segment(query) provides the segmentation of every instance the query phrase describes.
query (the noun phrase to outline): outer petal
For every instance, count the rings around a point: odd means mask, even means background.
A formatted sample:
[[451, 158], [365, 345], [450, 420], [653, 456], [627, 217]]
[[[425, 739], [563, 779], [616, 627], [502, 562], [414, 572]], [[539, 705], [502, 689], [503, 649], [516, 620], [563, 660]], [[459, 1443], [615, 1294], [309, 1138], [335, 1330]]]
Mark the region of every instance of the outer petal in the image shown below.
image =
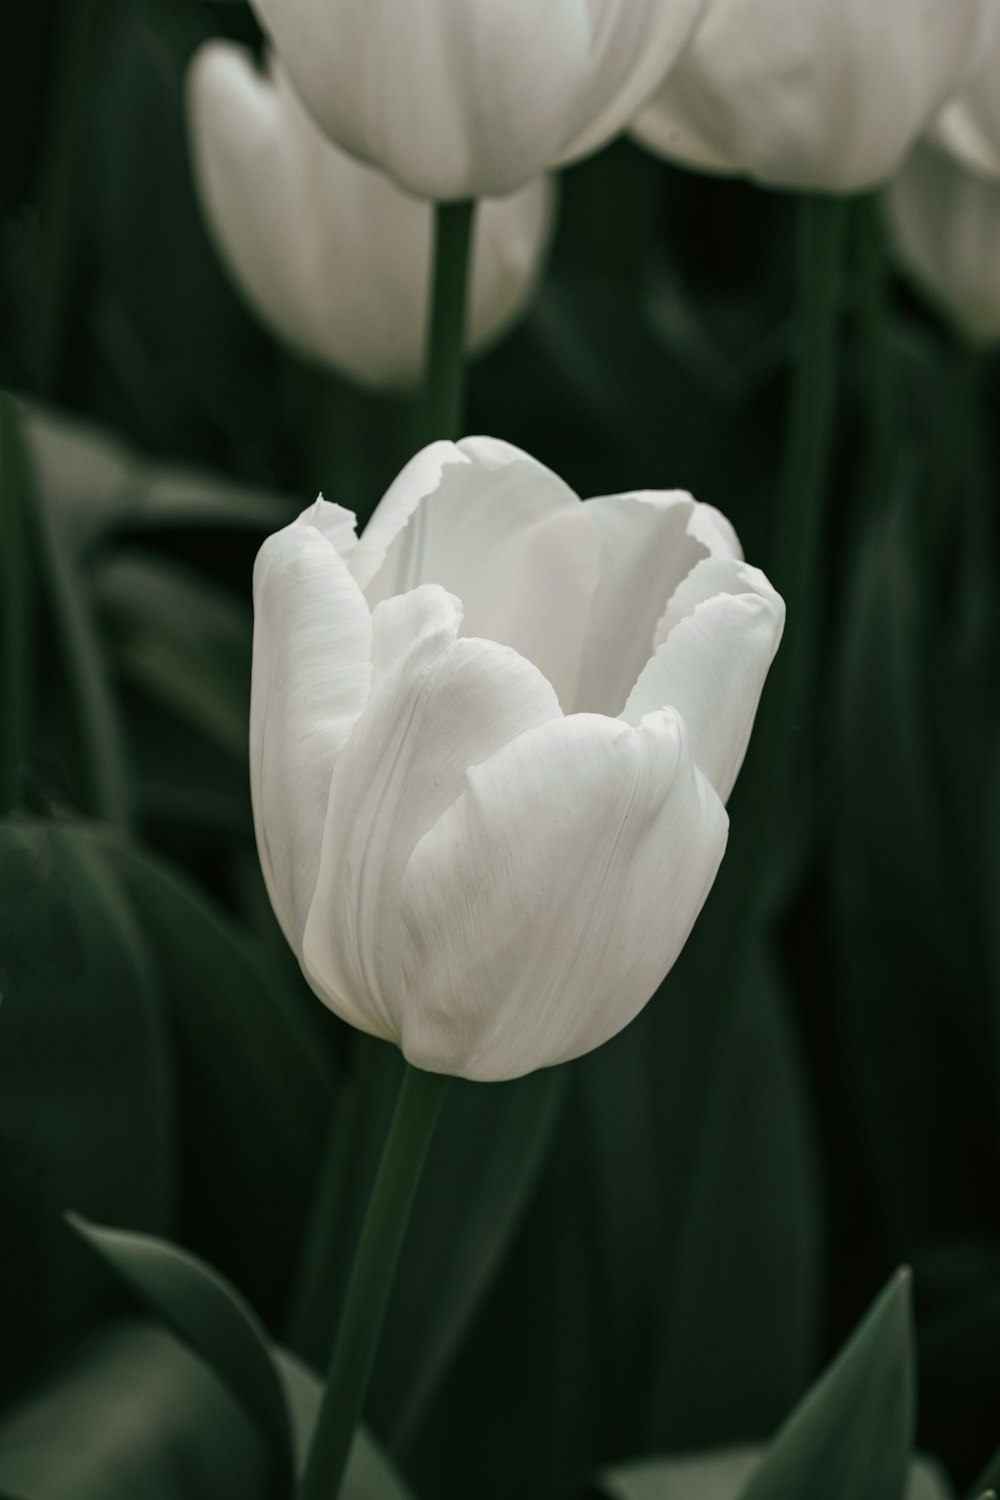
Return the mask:
[[575, 702], [586, 623], [598, 576], [598, 534], [587, 509], [557, 475], [511, 445], [487, 438], [468, 438], [456, 445], [436, 443], [416, 456], [396, 480], [375, 513], [352, 560], [352, 568], [372, 605], [426, 582], [436, 582], [460, 597], [465, 607], [464, 632], [510, 646], [533, 662], [550, 680], [565, 708]]
[[892, 184], [887, 195], [889, 218], [899, 257], [911, 275], [951, 321], [973, 342], [990, 343], [1000, 339], [1000, 181], [965, 170], [954, 158], [929, 145], [918, 146]]
[[[282, 339], [310, 359], [341, 369], [356, 380], [375, 386], [412, 384], [420, 374], [424, 354], [432, 232], [431, 206], [401, 191], [382, 173], [365, 166], [327, 140], [302, 105], [275, 58], [264, 75], [245, 48], [213, 41], [199, 50], [189, 74], [188, 103], [194, 172], [204, 212], [225, 264], [257, 314]], [[534, 290], [552, 228], [554, 188], [550, 179], [537, 179], [506, 200], [483, 202], [477, 221], [471, 276], [469, 346], [475, 350], [498, 336], [520, 313]]]
[[253, 0], [254, 9], [280, 52], [301, 95], [325, 132], [345, 149], [386, 171], [403, 189], [433, 199], [507, 195], [555, 161], [595, 149], [619, 130], [655, 87], [687, 39], [704, 0], [491, 0]]
[[889, 179], [937, 109], [961, 81], [972, 61], [989, 0], [949, 0], [949, 4], [920, 4], [910, 0], [718, 0], [713, 0], [689, 49], [636, 124], [637, 136], [655, 151], [703, 169], [745, 174], [770, 185], [840, 192], [858, 191]]
[[698, 505], [688, 493], [644, 491], [598, 498], [586, 502], [586, 510], [596, 523], [600, 538], [600, 577], [589, 617], [581, 678], [575, 703], [578, 710], [617, 715], [652, 651], [655, 630], [669, 598], [698, 561], [712, 555], [741, 557], [738, 539], [728, 522], [713, 507]]
[[376, 1034], [398, 1040], [410, 1000], [401, 983], [402, 948], [401, 889], [405, 868], [414, 846], [461, 792], [468, 767], [494, 754], [513, 737], [560, 714], [552, 688], [535, 668], [511, 651], [486, 640], [458, 639], [462, 605], [440, 587], [426, 586], [376, 607], [374, 618], [373, 687], [367, 705], [338, 761], [330, 785], [319, 877], [304, 936], [304, 969], [318, 994], [350, 1022]]
[[525, 734], [467, 775], [467, 790], [417, 846], [406, 873], [403, 911], [407, 934], [402, 1048], [410, 1061], [425, 1068], [485, 1080], [509, 1078], [580, 1055], [611, 1038], [639, 1012], [676, 959], [709, 890], [723, 853], [728, 825], [723, 806], [692, 762], [682, 720], [670, 711], [651, 715], [637, 730], [599, 716], [577, 715]]
[[338, 531], [345, 513], [320, 501], [291, 525], [267, 539], [258, 554], [254, 572], [254, 633], [250, 721], [250, 782], [259, 857], [272, 905], [289, 943], [301, 957], [303, 932], [318, 873], [323, 822], [333, 766], [368, 696], [371, 672], [371, 617], [366, 603], [328, 533]]
[[690, 729], [694, 759], [725, 803], [743, 762], [763, 686], [782, 634], [785, 612], [783, 601], [760, 571], [734, 559], [711, 559], [698, 564], [676, 591], [657, 630], [658, 647], [633, 688], [622, 716], [629, 724], [638, 724], [653, 710], [669, 705], [677, 709]]

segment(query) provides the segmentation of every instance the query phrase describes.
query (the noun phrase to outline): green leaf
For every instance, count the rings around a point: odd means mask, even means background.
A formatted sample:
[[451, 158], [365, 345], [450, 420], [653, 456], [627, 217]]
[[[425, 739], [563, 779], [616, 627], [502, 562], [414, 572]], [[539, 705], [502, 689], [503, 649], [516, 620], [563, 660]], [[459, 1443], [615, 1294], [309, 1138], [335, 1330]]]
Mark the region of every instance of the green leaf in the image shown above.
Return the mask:
[[[322, 1382], [305, 1364], [280, 1346], [272, 1346], [272, 1354], [284, 1388], [292, 1425], [297, 1474], [302, 1472], [322, 1400]], [[352, 1448], [344, 1481], [342, 1500], [413, 1500], [411, 1492], [367, 1430], [363, 1427], [358, 1429]]]
[[[800, 1061], [776, 967], [762, 950], [751, 950], [737, 982], [732, 1012], [714, 1046], [710, 1083], [671, 1142], [674, 1151], [689, 1151], [690, 1167], [682, 1197], [667, 1210], [681, 1227], [672, 1268], [663, 1288], [663, 1317], [654, 1410], [673, 1442], [704, 1443], [730, 1434], [744, 1438], [763, 1435], [778, 1421], [805, 1383], [814, 1357], [822, 1257], [817, 1161]], [[688, 1065], [683, 1048], [674, 1057], [678, 1071]]]
[[201, 575], [166, 558], [119, 551], [98, 569], [94, 591], [111, 636], [117, 668], [130, 684], [177, 715], [240, 762], [246, 762], [249, 730], [250, 655], [252, 619], [249, 607], [235, 595]]
[[186, 1172], [183, 1203], [186, 1241], [234, 1278], [266, 1315], [278, 1315], [287, 1295], [287, 1282], [298, 1256], [304, 1206], [311, 1191], [325, 1127], [332, 1109], [334, 1070], [320, 1025], [318, 1003], [306, 990], [294, 965], [282, 969], [254, 937], [217, 909], [189, 878], [129, 840], [103, 831], [101, 846], [128, 894], [152, 952], [176, 1028], [181, 1082], [181, 1127]]
[[4, 1275], [0, 1284], [0, 1386], [7, 1375], [22, 1379], [25, 1365], [99, 1307], [108, 1282], [67, 1231], [60, 1215], [68, 1205], [95, 1217], [121, 1218], [153, 1232], [169, 1229], [174, 1187], [174, 1052], [149, 953], [119, 883], [97, 847], [72, 826], [11, 822], [0, 825], [0, 1211], [4, 1226]]
[[54, 508], [61, 529], [73, 554], [78, 557], [116, 533], [202, 528], [269, 532], [286, 524], [295, 512], [291, 500], [235, 483], [225, 477], [174, 466], [160, 466], [143, 461], [127, 446], [96, 427], [32, 404], [26, 408], [26, 436], [39, 486]]
[[914, 1381], [909, 1271], [898, 1272], [829, 1369], [801, 1402], [776, 1437], [764, 1461], [742, 1493], [743, 1500], [867, 1500], [904, 1500], [914, 1427]]
[[240, 1403], [269, 1446], [282, 1471], [291, 1474], [293, 1462], [291, 1432], [283, 1388], [272, 1360], [267, 1332], [247, 1303], [224, 1278], [201, 1260], [158, 1238], [97, 1226], [71, 1213], [68, 1221], [143, 1302], [160, 1315], [177, 1336], [202, 1356]]
[[[600, 1490], [611, 1500], [738, 1500], [751, 1477], [760, 1466], [765, 1451], [759, 1448], [739, 1448], [730, 1450], [644, 1461], [614, 1469], [601, 1475], [598, 1482]], [[905, 1500], [952, 1500], [952, 1492], [939, 1467], [919, 1458], [911, 1467]]]
[[160, 1326], [124, 1319], [98, 1328], [41, 1378], [0, 1421], [0, 1495], [5, 1500], [203, 1500], [268, 1500], [267, 1452], [237, 1404], [211, 1370]]

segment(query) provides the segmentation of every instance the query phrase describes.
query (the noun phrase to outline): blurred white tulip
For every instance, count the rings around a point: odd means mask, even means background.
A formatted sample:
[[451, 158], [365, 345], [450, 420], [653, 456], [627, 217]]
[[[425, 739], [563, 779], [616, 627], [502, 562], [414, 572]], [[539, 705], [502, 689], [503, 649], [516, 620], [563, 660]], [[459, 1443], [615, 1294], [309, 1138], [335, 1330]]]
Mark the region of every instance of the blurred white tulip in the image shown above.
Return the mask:
[[[432, 208], [329, 143], [303, 108], [275, 58], [264, 76], [244, 49], [227, 42], [209, 42], [196, 54], [188, 79], [188, 113], [194, 173], [203, 210], [224, 263], [255, 310], [276, 335], [303, 354], [370, 386], [403, 386], [419, 380], [424, 350], [432, 237]], [[539, 177], [508, 199], [483, 202], [478, 216], [471, 276], [469, 345], [477, 350], [496, 338], [525, 310], [539, 278], [554, 221], [554, 183]]]
[[890, 178], [923, 128], [967, 74], [994, 0], [712, 0], [691, 45], [635, 126], [638, 139], [661, 155], [706, 171], [745, 175], [769, 186], [839, 193], [863, 191]]
[[263, 545], [256, 564], [251, 726], [251, 782], [259, 853], [273, 907], [315, 993], [348, 1023], [394, 1042], [420, 1068], [485, 1080], [514, 1077], [595, 1049], [635, 1017], [675, 961], [714, 880], [728, 834], [724, 804], [741, 765], [765, 678], [782, 633], [785, 606], [763, 575], [743, 561], [734, 531], [718, 512], [679, 492], [636, 492], [582, 502], [555, 474], [504, 442], [476, 438], [428, 446], [396, 478], [359, 541], [352, 514], [321, 500]]
[[1000, 339], [1000, 178], [967, 169], [949, 153], [928, 141], [917, 147], [889, 188], [887, 202], [890, 225], [899, 261], [941, 311], [972, 343], [991, 343]]
[[932, 124], [929, 136], [971, 171], [1000, 177], [1000, 5], [994, 3], [989, 10], [981, 44], [977, 49], [974, 67], [960, 89], [948, 102]]
[[333, 142], [387, 172], [406, 190], [437, 200], [506, 195], [548, 168], [591, 153], [622, 129], [648, 98], [687, 41], [706, 0], [417, 0], [250, 0], [304, 101]]

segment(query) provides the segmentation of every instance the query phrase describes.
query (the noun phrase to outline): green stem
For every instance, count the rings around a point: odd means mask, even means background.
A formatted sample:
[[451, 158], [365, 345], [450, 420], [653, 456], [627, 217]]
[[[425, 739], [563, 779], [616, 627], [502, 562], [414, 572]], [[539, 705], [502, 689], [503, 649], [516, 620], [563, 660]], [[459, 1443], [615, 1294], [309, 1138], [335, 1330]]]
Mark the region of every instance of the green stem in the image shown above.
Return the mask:
[[[776, 510], [771, 577], [787, 602], [787, 630], [766, 690], [753, 745], [748, 778], [741, 799], [747, 813], [739, 860], [742, 891], [767, 889], [760, 877], [762, 856], [775, 833], [775, 819], [793, 769], [796, 721], [802, 723], [821, 589], [821, 559], [837, 386], [838, 295], [849, 205], [848, 199], [802, 196], [798, 209], [796, 299], [796, 360], [783, 473]], [[745, 916], [756, 903], [743, 901]]]
[[51, 395], [57, 387], [61, 371], [65, 326], [75, 268], [81, 188], [81, 162], [86, 141], [88, 108], [92, 91], [97, 45], [108, 6], [105, 0], [70, 0], [59, 39], [56, 66], [51, 92], [51, 128], [43, 171], [41, 209], [42, 237], [40, 260], [41, 303], [39, 329], [38, 375], [42, 390]]
[[407, 1065], [355, 1254], [343, 1311], [335, 1340], [321, 1410], [298, 1500], [337, 1500], [355, 1431], [360, 1419], [396, 1267], [425, 1160], [450, 1079], [446, 1076], [428, 1073]]
[[294, 1351], [319, 1370], [328, 1365], [336, 1323], [343, 1306], [353, 1256], [398, 1093], [404, 1065], [397, 1047], [357, 1031], [352, 1038], [351, 1071], [338, 1091], [312, 1197], [289, 1315], [287, 1341]]
[[436, 204], [435, 212], [431, 303], [424, 383], [417, 419], [418, 447], [438, 439], [453, 439], [461, 434], [464, 402], [464, 359], [469, 280], [476, 204], [473, 200]]
[[20, 796], [23, 769], [30, 748], [34, 715], [33, 641], [32, 636], [34, 597], [30, 513], [30, 474], [15, 400], [5, 393], [0, 393], [0, 583], [0, 679], [4, 701], [3, 732], [0, 741], [0, 812], [7, 813], [16, 806]]
[[855, 215], [860, 328], [868, 441], [867, 471], [862, 493], [867, 504], [876, 503], [890, 483], [895, 431], [895, 388], [892, 345], [891, 288], [891, 269], [887, 253], [880, 195], [870, 194], [858, 200]]

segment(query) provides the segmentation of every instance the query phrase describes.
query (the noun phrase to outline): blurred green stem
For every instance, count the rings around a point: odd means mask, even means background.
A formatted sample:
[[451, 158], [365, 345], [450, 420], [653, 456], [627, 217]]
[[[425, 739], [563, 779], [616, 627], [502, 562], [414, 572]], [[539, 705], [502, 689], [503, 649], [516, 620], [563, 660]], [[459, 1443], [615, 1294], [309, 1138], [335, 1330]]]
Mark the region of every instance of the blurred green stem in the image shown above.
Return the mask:
[[417, 415], [417, 447], [438, 439], [452, 439], [460, 436], [464, 406], [464, 358], [469, 280], [476, 205], [473, 200], [436, 204], [435, 211], [431, 303], [424, 383]]
[[58, 41], [57, 57], [51, 89], [50, 128], [42, 176], [40, 277], [41, 299], [39, 319], [38, 374], [41, 390], [51, 396], [57, 388], [61, 372], [66, 319], [74, 273], [79, 234], [79, 212], [81, 193], [81, 165], [86, 139], [88, 106], [93, 86], [97, 45], [108, 7], [107, 0], [68, 0]]
[[869, 451], [863, 497], [867, 503], [877, 502], [890, 483], [894, 446], [896, 398], [893, 363], [891, 301], [891, 270], [887, 253], [880, 195], [870, 194], [857, 201], [855, 215], [855, 244], [859, 299], [859, 319], [864, 372], [864, 387]]
[[32, 629], [34, 593], [32, 571], [30, 476], [17, 409], [13, 397], [0, 392], [0, 626], [0, 671], [4, 708], [0, 746], [0, 814], [13, 810], [19, 799], [23, 766], [29, 754], [34, 716], [34, 686]]
[[450, 1080], [447, 1076], [428, 1073], [407, 1064], [354, 1258], [343, 1310], [334, 1343], [322, 1406], [298, 1500], [337, 1500], [357, 1425], [360, 1420], [394, 1275], [426, 1157]]
[[938, 562], [953, 533], [963, 476], [969, 465], [974, 444], [976, 415], [988, 363], [983, 349], [956, 338], [950, 358], [941, 376], [940, 388], [942, 395], [938, 419], [931, 437], [921, 508], [922, 553], [928, 563]]
[[741, 800], [746, 816], [737, 847], [741, 920], [748, 924], [768, 886], [762, 878], [762, 856], [789, 820], [780, 816], [781, 830], [774, 825], [794, 767], [796, 732], [808, 717], [810, 655], [813, 649], [822, 574], [820, 566], [836, 400], [839, 286], [849, 212], [848, 199], [805, 195], [798, 201], [795, 364], [783, 471], [777, 500], [771, 577], [787, 604], [787, 629], [764, 696]]

